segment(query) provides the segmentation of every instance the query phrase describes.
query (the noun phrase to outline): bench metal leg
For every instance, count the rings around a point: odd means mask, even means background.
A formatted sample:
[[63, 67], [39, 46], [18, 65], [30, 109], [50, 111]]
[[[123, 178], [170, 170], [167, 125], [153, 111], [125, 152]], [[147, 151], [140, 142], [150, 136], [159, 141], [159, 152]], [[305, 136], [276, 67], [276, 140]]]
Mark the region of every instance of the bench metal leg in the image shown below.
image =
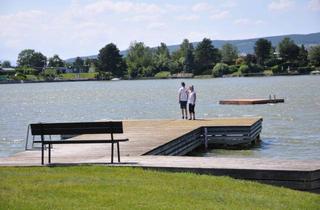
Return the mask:
[[114, 151], [114, 144], [112, 141], [111, 146], [111, 163], [113, 163], [113, 159], [114, 153], [113, 155]]
[[117, 142], [117, 150], [118, 154], [117, 152], [118, 156], [118, 161], [120, 164], [120, 155], [119, 142]]
[[41, 164], [44, 165], [44, 145], [42, 142], [41, 151]]
[[48, 147], [49, 151], [48, 149], [48, 162], [50, 165], [51, 161], [51, 144], [49, 144]]

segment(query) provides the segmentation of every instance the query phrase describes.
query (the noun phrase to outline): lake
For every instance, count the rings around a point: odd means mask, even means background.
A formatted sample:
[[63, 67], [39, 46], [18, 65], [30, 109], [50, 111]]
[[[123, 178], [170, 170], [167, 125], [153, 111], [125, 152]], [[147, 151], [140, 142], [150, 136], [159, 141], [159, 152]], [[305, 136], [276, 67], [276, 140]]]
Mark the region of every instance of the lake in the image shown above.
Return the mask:
[[[47, 83], [11, 84], [0, 84], [0, 157], [4, 157], [24, 150], [25, 139], [28, 124], [40, 122], [56, 122], [139, 119], [180, 119], [180, 111], [177, 99], [177, 93], [182, 80], [188, 85], [194, 85], [197, 94], [196, 118], [234, 117], [254, 117], [259, 116], [263, 117], [262, 144], [254, 148], [245, 150], [232, 150], [214, 149], [209, 151], [201, 156], [238, 157], [261, 158], [300, 159], [320, 159], [320, 76], [282, 76], [280, 77], [222, 78], [214, 79], [192, 79], [112, 81], [70, 82]], [[285, 103], [281, 104], [251, 105], [219, 105], [218, 101], [223, 99], [238, 98], [268, 98], [270, 94], [285, 98]]]

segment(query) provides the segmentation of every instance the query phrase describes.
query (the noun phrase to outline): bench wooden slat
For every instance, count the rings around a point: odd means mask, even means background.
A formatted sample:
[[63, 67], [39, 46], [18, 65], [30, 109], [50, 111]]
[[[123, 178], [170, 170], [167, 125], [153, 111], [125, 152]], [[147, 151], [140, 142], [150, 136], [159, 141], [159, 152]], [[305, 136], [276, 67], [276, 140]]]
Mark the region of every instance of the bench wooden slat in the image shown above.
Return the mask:
[[34, 143], [54, 144], [82, 144], [99, 143], [110, 143], [115, 142], [113, 143], [120, 142], [124, 142], [130, 140], [128, 139], [116, 139], [112, 140], [46, 140], [42, 142], [43, 141], [34, 141]]
[[120, 121], [113, 121], [111, 122], [84, 122], [62, 123], [45, 123], [31, 124], [31, 129], [32, 135], [62, 135], [83, 134], [91, 134], [114, 133], [123, 133], [123, 129], [122, 122]]

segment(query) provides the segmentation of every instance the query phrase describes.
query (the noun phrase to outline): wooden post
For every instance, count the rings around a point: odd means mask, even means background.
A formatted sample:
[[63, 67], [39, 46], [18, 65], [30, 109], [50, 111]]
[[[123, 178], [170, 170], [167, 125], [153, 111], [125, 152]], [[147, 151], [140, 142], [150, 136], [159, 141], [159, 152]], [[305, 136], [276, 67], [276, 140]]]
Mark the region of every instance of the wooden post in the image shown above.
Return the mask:
[[111, 142], [112, 140], [111, 147], [111, 163], [113, 163], [113, 159], [114, 153], [113, 155], [114, 151], [114, 144], [113, 133], [111, 133]]
[[119, 164], [120, 162], [120, 152], [119, 145], [119, 141], [118, 140], [117, 145], [118, 159]]
[[26, 141], [25, 146], [25, 150], [29, 149], [28, 148], [29, 132], [30, 130], [30, 125], [29, 123], [27, 130]]
[[209, 149], [208, 148], [208, 134], [206, 126], [204, 129], [204, 140], [205, 150]]
[[49, 146], [48, 149], [49, 149], [48, 152], [48, 162], [50, 165], [51, 161], [51, 144], [47, 145]]
[[44, 137], [45, 136], [41, 135], [41, 142], [42, 140], [41, 145], [41, 164], [44, 165], [44, 145], [43, 140], [44, 142]]

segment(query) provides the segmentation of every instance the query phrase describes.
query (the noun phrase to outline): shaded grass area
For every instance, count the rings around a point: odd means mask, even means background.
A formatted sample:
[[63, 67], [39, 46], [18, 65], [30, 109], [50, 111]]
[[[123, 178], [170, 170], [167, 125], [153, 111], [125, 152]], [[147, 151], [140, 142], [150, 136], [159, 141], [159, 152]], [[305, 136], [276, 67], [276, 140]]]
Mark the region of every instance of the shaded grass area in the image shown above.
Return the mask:
[[0, 209], [319, 209], [320, 203], [319, 195], [245, 181], [236, 180], [226, 177], [218, 177], [185, 173], [158, 172], [134, 168], [122, 168], [99, 166], [75, 166], [73, 167], [0, 167]]

